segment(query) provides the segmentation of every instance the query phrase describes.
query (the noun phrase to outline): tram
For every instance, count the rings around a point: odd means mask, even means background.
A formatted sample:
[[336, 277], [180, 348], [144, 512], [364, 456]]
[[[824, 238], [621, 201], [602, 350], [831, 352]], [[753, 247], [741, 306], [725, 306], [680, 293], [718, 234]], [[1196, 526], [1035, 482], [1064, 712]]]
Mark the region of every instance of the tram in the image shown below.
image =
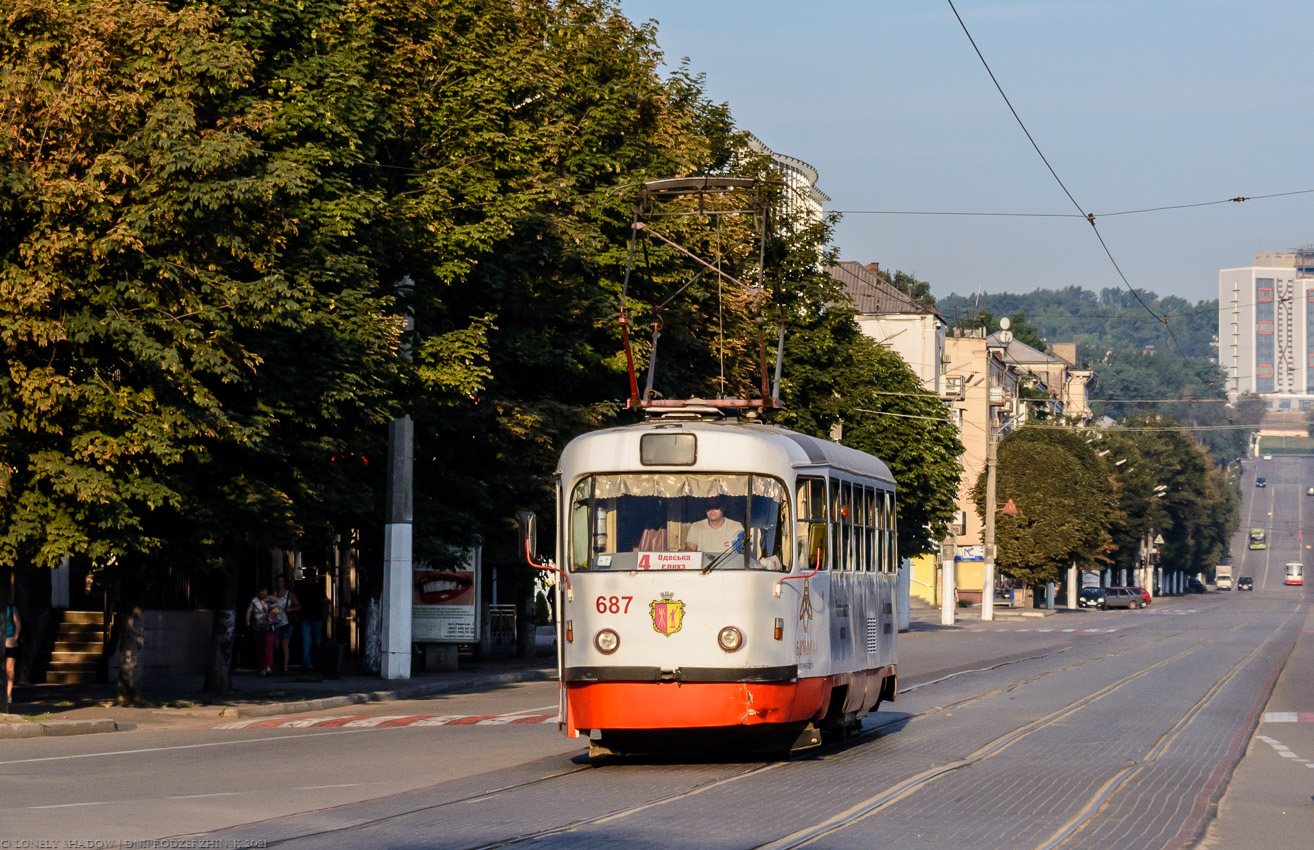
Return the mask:
[[[675, 752], [690, 746], [796, 750], [820, 744], [822, 730], [849, 733], [883, 700], [894, 700], [897, 674], [896, 484], [884, 462], [862, 452], [746, 418], [728, 417], [712, 403], [689, 402], [637, 424], [582, 435], [566, 446], [559, 464], [556, 561], [558, 602], [561, 729], [569, 736], [588, 736], [592, 754]], [[523, 515], [523, 545], [533, 563], [532, 515]]]
[[1293, 586], [1298, 585], [1303, 585], [1303, 563], [1295, 562], [1285, 564], [1285, 585]]

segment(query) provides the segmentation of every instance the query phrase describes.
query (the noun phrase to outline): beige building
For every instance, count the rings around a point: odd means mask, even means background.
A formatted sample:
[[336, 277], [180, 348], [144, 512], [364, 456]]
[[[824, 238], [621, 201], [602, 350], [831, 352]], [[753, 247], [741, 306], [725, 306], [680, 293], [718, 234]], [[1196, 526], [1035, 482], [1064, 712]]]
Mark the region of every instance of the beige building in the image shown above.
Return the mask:
[[[1022, 376], [1023, 383], [1041, 390], [1050, 396], [1046, 408], [1051, 417], [1061, 421], [1071, 419], [1088, 420], [1091, 414], [1088, 401], [1087, 388], [1093, 374], [1090, 369], [1076, 364], [1076, 343], [1056, 343], [1052, 345], [1053, 354], [1040, 351], [1024, 343], [1012, 339], [1003, 344], [1001, 359]], [[1025, 421], [1031, 410], [1024, 408], [1017, 411], [1021, 421]]]
[[[949, 335], [943, 316], [879, 278], [879, 265], [846, 262], [826, 268], [858, 310], [856, 319], [864, 334], [899, 354], [927, 388], [945, 400], [947, 416], [957, 428], [964, 447], [953, 536], [958, 599], [980, 602], [984, 578], [983, 525], [970, 494], [986, 465], [988, 439], [992, 429], [999, 439], [1028, 419], [1039, 406], [1055, 421], [1090, 419], [1087, 387], [1093, 372], [1076, 363], [1076, 343], [1055, 343], [1050, 354], [1012, 339], [1011, 334], [957, 329]], [[940, 559], [934, 556], [922, 556], [911, 560], [911, 595], [938, 606]], [[1033, 389], [1025, 403], [1021, 396], [1024, 387]]]
[[939, 394], [944, 366], [944, 345], [947, 324], [938, 312], [918, 302], [910, 296], [879, 278], [879, 265], [874, 263], [843, 262], [825, 269], [832, 278], [842, 284], [858, 313], [856, 321], [865, 335], [898, 354], [922, 381], [926, 389]]
[[[983, 527], [972, 497], [972, 491], [986, 466], [988, 443], [992, 430], [1001, 438], [1018, 423], [1020, 410], [1019, 391], [1020, 373], [1006, 361], [1007, 344], [994, 335], [987, 337], [983, 331], [968, 331], [945, 338], [945, 397], [952, 418], [958, 426], [964, 452], [960, 459], [963, 470], [959, 483], [957, 519], [952, 529], [958, 595], [960, 600], [979, 602], [984, 579]], [[925, 566], [926, 576], [914, 575], [914, 588], [920, 589], [923, 582], [930, 584], [932, 593], [926, 600], [938, 605], [938, 562]]]

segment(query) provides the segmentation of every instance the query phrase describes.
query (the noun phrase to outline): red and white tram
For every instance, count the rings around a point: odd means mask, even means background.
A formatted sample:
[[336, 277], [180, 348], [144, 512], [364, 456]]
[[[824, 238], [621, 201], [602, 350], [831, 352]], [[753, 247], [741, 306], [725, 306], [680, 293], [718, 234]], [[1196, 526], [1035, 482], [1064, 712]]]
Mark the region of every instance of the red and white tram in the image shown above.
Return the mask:
[[685, 407], [664, 418], [583, 435], [566, 446], [558, 472], [557, 564], [564, 577], [557, 585], [562, 728], [569, 736], [589, 736], [593, 753], [670, 751], [687, 743], [800, 749], [820, 743], [820, 729], [852, 730], [867, 713], [895, 695], [897, 666], [895, 482], [880, 459], [840, 445], [753, 421], [716, 419], [717, 411]]

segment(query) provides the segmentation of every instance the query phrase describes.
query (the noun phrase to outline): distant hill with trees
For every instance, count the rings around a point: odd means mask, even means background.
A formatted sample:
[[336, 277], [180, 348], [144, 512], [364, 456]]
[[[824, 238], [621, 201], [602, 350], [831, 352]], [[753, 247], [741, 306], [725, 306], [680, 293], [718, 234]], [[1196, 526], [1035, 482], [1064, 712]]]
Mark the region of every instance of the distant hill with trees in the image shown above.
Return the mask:
[[1162, 297], [1147, 290], [1102, 289], [1098, 294], [1078, 287], [1022, 293], [951, 295], [936, 300], [936, 307], [951, 325], [998, 330], [998, 316], [1010, 316], [1015, 336], [1039, 349], [1047, 342], [1077, 342], [1079, 360], [1095, 372], [1090, 394], [1095, 412], [1119, 420], [1142, 415], [1164, 417], [1189, 428], [1198, 443], [1207, 448], [1216, 463], [1223, 463], [1244, 454], [1250, 438], [1249, 428], [1257, 425], [1264, 412], [1262, 403], [1253, 399], [1232, 407], [1227, 405], [1223, 373], [1216, 364], [1217, 299], [1193, 303], [1175, 296]]
[[[1140, 301], [1127, 289], [1106, 288], [1097, 293], [1074, 286], [1056, 290], [1041, 290], [1020, 294], [1007, 293], [971, 295], [952, 294], [936, 300], [936, 306], [951, 324], [967, 323], [982, 312], [1008, 317], [1022, 311], [1044, 339], [1052, 341], [1073, 341], [1094, 349], [1148, 351], [1197, 358], [1215, 359], [1218, 301], [1214, 299], [1193, 303], [1176, 296], [1161, 297], [1149, 290], [1138, 290]], [[1167, 323], [1157, 318], [1167, 315]]]

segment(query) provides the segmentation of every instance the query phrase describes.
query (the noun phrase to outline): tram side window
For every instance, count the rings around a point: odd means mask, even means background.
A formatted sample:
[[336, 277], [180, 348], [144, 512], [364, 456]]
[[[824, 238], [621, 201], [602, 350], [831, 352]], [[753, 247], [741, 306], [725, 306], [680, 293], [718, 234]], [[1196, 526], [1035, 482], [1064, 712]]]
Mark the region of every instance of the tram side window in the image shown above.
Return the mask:
[[829, 490], [830, 497], [829, 501], [831, 525], [831, 541], [830, 568], [837, 570], [843, 569], [844, 565], [843, 530], [843, 508], [840, 482], [836, 480], [831, 480]]
[[789, 506], [785, 488], [775, 479], [759, 476], [752, 476], [748, 504], [747, 524], [749, 536], [749, 566], [769, 569], [788, 569], [790, 561]]
[[893, 493], [887, 491], [882, 493], [882, 500], [888, 524], [885, 549], [883, 553], [883, 569], [887, 572], [895, 572], [898, 567], [897, 544], [897, 512]]
[[867, 555], [865, 569], [869, 571], [878, 570], [880, 565], [879, 552], [877, 548], [877, 536], [876, 529], [878, 522], [875, 497], [877, 493], [870, 486], [864, 489], [864, 503], [866, 551]]
[[[797, 485], [797, 555], [800, 566], [809, 570], [818, 567], [826, 570], [827, 528], [826, 507], [827, 497], [826, 482], [819, 478], [799, 478]], [[818, 565], [818, 548], [822, 554]]]
[[851, 569], [861, 572], [865, 570], [865, 537], [864, 530], [865, 522], [864, 515], [863, 488], [861, 484], [855, 483], [852, 487], [852, 499], [851, 506], [853, 542], [851, 548], [853, 556]]
[[858, 528], [862, 518], [858, 510], [858, 499], [862, 497], [862, 486], [854, 487], [852, 481], [844, 481], [844, 544], [844, 569], [849, 570], [863, 569], [858, 564]]

